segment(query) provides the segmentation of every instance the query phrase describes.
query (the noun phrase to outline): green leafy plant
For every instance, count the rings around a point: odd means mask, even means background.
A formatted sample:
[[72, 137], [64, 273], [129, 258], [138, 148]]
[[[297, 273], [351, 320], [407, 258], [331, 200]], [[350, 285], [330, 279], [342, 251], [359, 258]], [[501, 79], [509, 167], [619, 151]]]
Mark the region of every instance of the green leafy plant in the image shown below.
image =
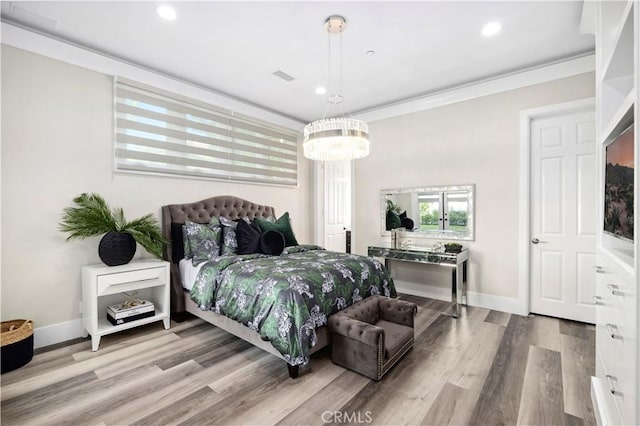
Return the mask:
[[397, 204], [396, 204], [391, 200], [388, 199], [386, 200], [387, 204], [387, 211], [393, 211], [397, 213], [400, 213], [401, 211], [401, 207]]
[[158, 258], [162, 258], [163, 245], [169, 242], [162, 234], [157, 220], [153, 215], [149, 214], [129, 222], [125, 218], [123, 208], [111, 208], [100, 195], [84, 193], [74, 199], [75, 207], [68, 207], [63, 210], [63, 218], [60, 224], [60, 230], [69, 234], [66, 240], [81, 239], [101, 235], [111, 231], [131, 234], [137, 243], [141, 245], [150, 253]]

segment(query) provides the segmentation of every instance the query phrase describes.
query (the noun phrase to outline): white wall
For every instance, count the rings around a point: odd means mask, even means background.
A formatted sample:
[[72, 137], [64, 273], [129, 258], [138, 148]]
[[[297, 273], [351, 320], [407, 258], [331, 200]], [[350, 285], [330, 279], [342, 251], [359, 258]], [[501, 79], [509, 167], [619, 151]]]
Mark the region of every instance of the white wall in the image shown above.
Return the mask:
[[[36, 328], [66, 323], [79, 319], [79, 303], [81, 296], [81, 266], [99, 262], [97, 251], [98, 238], [81, 241], [65, 242], [65, 235], [57, 230], [62, 209], [70, 205], [73, 198], [83, 192], [96, 192], [104, 196], [111, 205], [123, 207], [127, 218], [132, 219], [152, 212], [160, 218], [160, 208], [164, 204], [190, 202], [217, 195], [234, 195], [262, 204], [273, 205], [278, 215], [290, 211], [294, 230], [300, 242], [312, 242], [312, 184], [311, 163], [299, 153], [299, 186], [295, 188], [228, 183], [224, 182], [113, 173], [112, 80], [110, 76], [11, 47], [2, 45], [2, 250], [1, 319], [25, 318], [34, 319]], [[150, 257], [140, 245], [135, 257]]]
[[[491, 305], [510, 309], [518, 292], [518, 181], [519, 175], [520, 111], [527, 109], [595, 96], [594, 73], [588, 73], [457, 103], [369, 123], [372, 137], [370, 157], [355, 162], [356, 207], [355, 224], [356, 240], [355, 253], [366, 254], [368, 245], [387, 242], [380, 237], [380, 189], [476, 183], [476, 241], [464, 243], [470, 250], [469, 292], [475, 295], [475, 300], [485, 299]], [[443, 297], [450, 297], [448, 272], [431, 266], [394, 262], [392, 267], [398, 287], [404, 291]], [[428, 275], [423, 268], [430, 268]]]

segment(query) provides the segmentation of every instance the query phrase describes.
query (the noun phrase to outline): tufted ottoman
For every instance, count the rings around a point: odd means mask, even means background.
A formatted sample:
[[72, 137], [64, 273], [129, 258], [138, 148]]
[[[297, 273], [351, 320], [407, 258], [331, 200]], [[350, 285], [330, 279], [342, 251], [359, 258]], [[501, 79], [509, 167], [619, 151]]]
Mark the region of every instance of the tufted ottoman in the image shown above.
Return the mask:
[[414, 318], [418, 307], [413, 303], [401, 300], [376, 295], [366, 298], [331, 316], [327, 322], [332, 335], [332, 359], [334, 363], [355, 371], [376, 380], [380, 380], [385, 373], [413, 346], [414, 338]]

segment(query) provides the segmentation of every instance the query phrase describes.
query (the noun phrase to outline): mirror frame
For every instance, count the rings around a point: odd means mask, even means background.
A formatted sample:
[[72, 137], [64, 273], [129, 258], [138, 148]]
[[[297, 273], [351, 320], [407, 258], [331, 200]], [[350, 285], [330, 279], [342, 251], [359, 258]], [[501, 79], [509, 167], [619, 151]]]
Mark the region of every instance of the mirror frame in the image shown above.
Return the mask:
[[381, 236], [391, 236], [391, 231], [386, 230], [387, 195], [402, 194], [417, 192], [439, 192], [468, 191], [468, 228], [467, 232], [463, 232], [444, 230], [433, 230], [403, 231], [406, 237], [410, 236], [422, 239], [456, 240], [467, 241], [475, 241], [475, 184], [464, 184], [460, 185], [430, 186], [390, 189], [384, 189], [380, 191], [380, 216]]

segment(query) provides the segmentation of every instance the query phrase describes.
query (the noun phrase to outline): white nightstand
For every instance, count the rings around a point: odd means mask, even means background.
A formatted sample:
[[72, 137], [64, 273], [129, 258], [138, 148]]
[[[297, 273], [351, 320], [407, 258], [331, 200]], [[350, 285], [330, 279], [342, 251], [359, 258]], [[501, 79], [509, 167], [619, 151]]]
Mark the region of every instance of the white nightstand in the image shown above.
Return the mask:
[[[97, 351], [102, 336], [156, 321], [163, 320], [165, 330], [170, 328], [170, 271], [168, 262], [157, 260], [138, 260], [125, 265], [109, 267], [103, 264], [84, 266], [82, 270], [82, 307], [83, 337], [92, 336], [92, 350]], [[152, 301], [155, 306], [155, 315], [118, 325], [113, 325], [107, 320], [106, 313], [107, 306], [124, 302], [125, 296], [121, 293], [137, 291], [137, 297]]]

